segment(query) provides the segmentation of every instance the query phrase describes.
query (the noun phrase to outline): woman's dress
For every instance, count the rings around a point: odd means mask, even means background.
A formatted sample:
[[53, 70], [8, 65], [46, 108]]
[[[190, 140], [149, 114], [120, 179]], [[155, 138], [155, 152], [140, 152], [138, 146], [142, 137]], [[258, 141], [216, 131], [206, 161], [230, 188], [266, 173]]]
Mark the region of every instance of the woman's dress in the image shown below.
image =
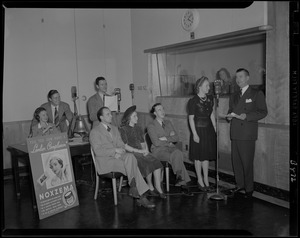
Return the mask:
[[[141, 143], [145, 143], [145, 142], [142, 130], [139, 126], [136, 126], [132, 127], [128, 125], [127, 125], [120, 127], [120, 131], [121, 137], [124, 143], [136, 149], [142, 149]], [[133, 153], [137, 160], [138, 164], [138, 166], [143, 177], [147, 177], [149, 174], [158, 169], [163, 167], [162, 163], [157, 159], [150, 153], [146, 156], [142, 155], [144, 154], [133, 152], [135, 153]]]
[[194, 142], [192, 131], [190, 137], [190, 155], [189, 157], [191, 161], [200, 160], [198, 161], [211, 160], [216, 160], [217, 152], [217, 139], [215, 130], [211, 120], [211, 115], [213, 111], [214, 102], [213, 100], [213, 96], [207, 95], [206, 99], [202, 99], [197, 95], [196, 95], [188, 101], [187, 110], [189, 115], [194, 115], [194, 119], [195, 127], [197, 133], [200, 139], [199, 143]]

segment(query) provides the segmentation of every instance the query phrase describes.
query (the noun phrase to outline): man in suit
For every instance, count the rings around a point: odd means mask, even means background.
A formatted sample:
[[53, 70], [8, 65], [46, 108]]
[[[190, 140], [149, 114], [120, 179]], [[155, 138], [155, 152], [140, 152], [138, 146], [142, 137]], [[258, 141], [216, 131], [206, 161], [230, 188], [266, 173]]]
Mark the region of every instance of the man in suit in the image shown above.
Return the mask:
[[95, 86], [97, 90], [97, 93], [92, 96], [88, 99], [87, 106], [89, 117], [92, 123], [92, 129], [100, 123], [97, 117], [97, 113], [100, 108], [104, 106], [104, 95], [107, 95], [107, 82], [105, 78], [103, 77], [97, 77], [95, 81]]
[[[48, 102], [41, 105], [41, 107], [45, 108], [47, 112], [48, 116], [48, 122], [55, 124], [56, 127], [59, 127], [61, 132], [68, 132], [69, 127], [68, 124], [70, 125], [73, 117], [73, 114], [70, 108], [69, 104], [66, 103], [60, 100], [60, 95], [58, 91], [56, 90], [50, 90], [47, 97], [48, 97]], [[38, 121], [34, 118], [32, 122], [32, 126], [38, 124]]]
[[165, 112], [163, 106], [159, 103], [157, 103], [152, 106], [151, 113], [156, 117], [152, 122], [148, 124], [147, 129], [149, 135], [152, 142], [151, 151], [155, 157], [163, 161], [168, 161], [171, 165], [173, 170], [176, 175], [176, 181], [175, 186], [180, 186], [183, 192], [188, 195], [193, 195], [188, 191], [187, 183], [191, 181], [183, 162], [183, 154], [181, 150], [177, 149], [174, 143], [178, 142], [178, 135], [172, 124], [169, 120], [165, 120]]
[[97, 115], [99, 122], [98, 126], [94, 126], [90, 133], [89, 137], [91, 146], [95, 153], [96, 157], [96, 168], [99, 173], [100, 174], [112, 172], [120, 172], [127, 176], [130, 187], [129, 193], [132, 197], [137, 198], [137, 202], [139, 206], [143, 206], [147, 208], [152, 208], [156, 206], [146, 198], [145, 194], [149, 189], [149, 187], [142, 176], [138, 167], [137, 161], [135, 157], [132, 153], [126, 153], [125, 149], [125, 145], [122, 140], [119, 131], [117, 127], [111, 125], [112, 119], [112, 115], [110, 109], [106, 107], [103, 107], [98, 110]]
[[229, 108], [227, 118], [227, 120], [231, 122], [230, 131], [231, 145], [232, 161], [234, 173], [235, 175], [236, 187], [230, 191], [234, 193], [245, 189], [245, 198], [251, 198], [254, 188], [254, 181], [253, 166], [255, 150], [255, 145], [258, 135], [258, 121], [266, 117], [268, 113], [264, 95], [262, 92], [254, 89], [249, 85], [250, 76], [248, 70], [241, 68], [236, 71], [236, 81], [241, 91], [231, 95], [229, 101]]

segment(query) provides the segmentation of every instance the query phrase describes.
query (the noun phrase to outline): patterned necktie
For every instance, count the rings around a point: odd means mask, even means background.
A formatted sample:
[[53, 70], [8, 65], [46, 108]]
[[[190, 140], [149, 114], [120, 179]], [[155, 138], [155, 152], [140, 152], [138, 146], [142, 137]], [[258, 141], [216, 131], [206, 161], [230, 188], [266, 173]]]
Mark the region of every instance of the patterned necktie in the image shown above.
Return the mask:
[[242, 90], [241, 88], [239, 93], [240, 99], [242, 96]]
[[107, 131], [110, 132], [111, 129], [108, 125], [107, 127]]
[[165, 129], [165, 125], [163, 121], [162, 124], [162, 128]]
[[58, 111], [56, 106], [55, 108], [54, 117], [54, 124], [57, 125], [59, 121], [58, 115]]

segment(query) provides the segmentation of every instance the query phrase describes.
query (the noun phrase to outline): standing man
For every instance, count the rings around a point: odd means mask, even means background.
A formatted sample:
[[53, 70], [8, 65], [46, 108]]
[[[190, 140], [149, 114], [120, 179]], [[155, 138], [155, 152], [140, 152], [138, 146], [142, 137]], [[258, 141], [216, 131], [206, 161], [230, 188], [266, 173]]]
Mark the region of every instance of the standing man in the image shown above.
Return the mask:
[[[68, 132], [69, 126], [71, 123], [73, 117], [73, 113], [70, 109], [70, 105], [60, 100], [60, 95], [58, 91], [56, 90], [50, 90], [47, 97], [48, 97], [48, 102], [41, 105], [41, 107], [45, 108], [47, 112], [48, 116], [48, 122], [52, 123], [57, 127], [59, 127], [61, 132]], [[39, 123], [38, 122], [35, 118], [34, 118], [32, 122], [32, 126], [31, 127]]]
[[88, 99], [87, 106], [89, 117], [92, 123], [92, 129], [100, 123], [97, 117], [97, 113], [100, 108], [104, 106], [104, 95], [107, 95], [107, 82], [105, 78], [103, 77], [97, 77], [95, 81], [95, 86], [97, 90], [97, 93], [92, 96]]
[[250, 76], [248, 70], [241, 68], [236, 71], [236, 81], [241, 91], [231, 95], [229, 101], [229, 108], [227, 118], [227, 120], [231, 122], [230, 130], [231, 148], [233, 169], [235, 175], [236, 187], [230, 191], [234, 193], [245, 189], [245, 198], [251, 198], [254, 188], [254, 179], [253, 166], [255, 150], [255, 145], [258, 134], [258, 120], [260, 120], [267, 116], [267, 108], [264, 95], [261, 91], [252, 88], [249, 84]]
[[98, 110], [97, 115], [99, 122], [97, 126], [94, 126], [90, 133], [89, 139], [93, 150], [96, 156], [96, 168], [100, 175], [101, 174], [113, 172], [120, 172], [128, 177], [128, 182], [130, 186], [129, 195], [137, 199], [138, 206], [143, 206], [147, 208], [152, 208], [156, 206], [146, 198], [145, 194], [149, 189], [149, 187], [142, 176], [140, 171], [138, 167], [137, 161], [135, 157], [132, 153], [126, 153], [125, 149], [125, 145], [122, 140], [119, 131], [117, 127], [111, 125], [112, 119], [112, 115], [110, 109], [106, 107], [103, 107]]
[[152, 106], [151, 113], [154, 114], [155, 118], [147, 127], [148, 133], [152, 142], [151, 151], [155, 157], [162, 161], [168, 161], [171, 165], [173, 170], [176, 175], [176, 181], [175, 186], [181, 186], [183, 192], [188, 195], [193, 195], [189, 191], [187, 187], [187, 183], [191, 180], [189, 174], [188, 174], [183, 162], [183, 154], [181, 150], [177, 149], [174, 143], [178, 142], [178, 135], [175, 130], [170, 120], [165, 120], [165, 112], [163, 106], [159, 103], [157, 103]]

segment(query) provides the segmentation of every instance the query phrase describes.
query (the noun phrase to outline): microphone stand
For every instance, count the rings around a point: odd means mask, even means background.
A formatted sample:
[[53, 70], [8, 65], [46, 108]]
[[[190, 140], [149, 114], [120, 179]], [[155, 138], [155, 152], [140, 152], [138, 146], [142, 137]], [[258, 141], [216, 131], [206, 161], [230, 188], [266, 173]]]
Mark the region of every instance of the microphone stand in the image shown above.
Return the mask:
[[216, 127], [217, 143], [217, 150], [216, 167], [216, 193], [213, 193], [207, 196], [209, 197], [207, 198], [218, 201], [223, 200], [225, 199], [225, 195], [224, 195], [221, 193], [219, 193], [219, 177], [218, 170], [219, 152], [219, 127], [218, 110], [219, 98], [219, 94], [216, 95], [215, 112]]

